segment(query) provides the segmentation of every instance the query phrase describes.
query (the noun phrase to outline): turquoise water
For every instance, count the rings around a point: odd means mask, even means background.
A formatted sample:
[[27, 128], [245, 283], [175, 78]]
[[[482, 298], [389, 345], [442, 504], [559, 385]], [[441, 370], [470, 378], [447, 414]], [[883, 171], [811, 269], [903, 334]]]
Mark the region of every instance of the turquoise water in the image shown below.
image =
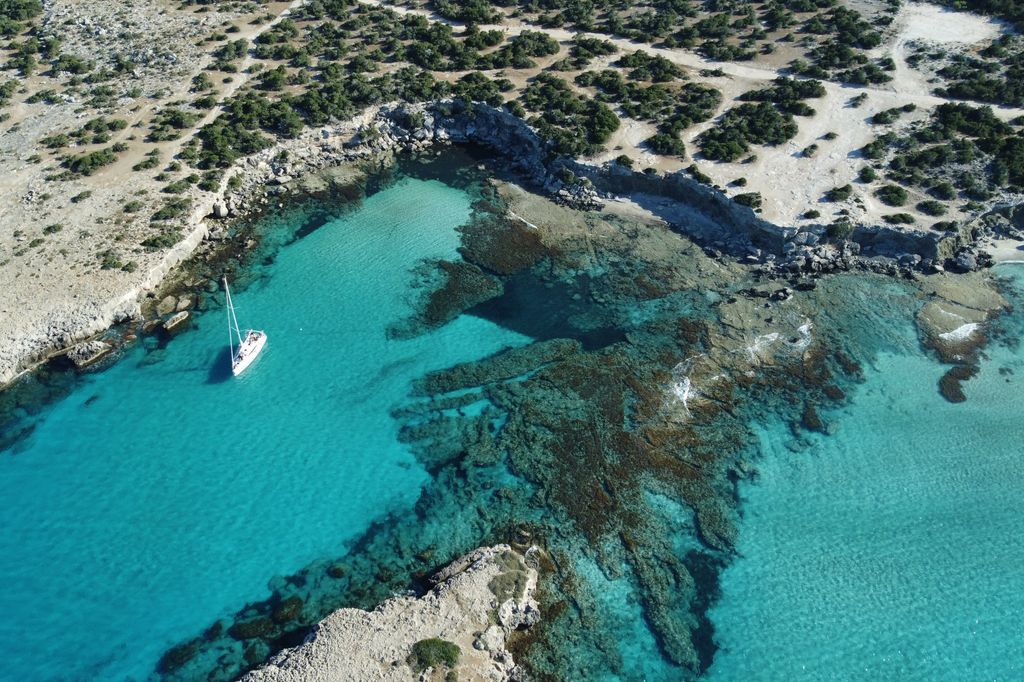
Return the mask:
[[[273, 252], [266, 264], [247, 267], [235, 297], [241, 321], [267, 330], [270, 341], [262, 357], [240, 379], [227, 378], [225, 315], [217, 305], [165, 350], [136, 347], [114, 368], [84, 377], [71, 395], [49, 407], [31, 437], [0, 455], [0, 644], [5, 648], [0, 680], [144, 679], [167, 648], [197, 636], [209, 625], [268, 595], [268, 580], [301, 571], [282, 592], [280, 578], [271, 593], [300, 595], [310, 613], [343, 599], [369, 601], [367, 585], [409, 586], [408, 576], [526, 523], [572, 571], [580, 589], [554, 587], [549, 601], [571, 598], [580, 608], [530, 650], [559, 679], [680, 680], [689, 674], [668, 662], [645, 612], [643, 575], [633, 572], [614, 536], [601, 548], [577, 533], [548, 498], [558, 486], [540, 476], [529, 486], [516, 476], [566, 461], [547, 461], [548, 450], [509, 469], [503, 454], [545, 439], [544, 429], [522, 430], [539, 406], [558, 428], [574, 428], [575, 391], [617, 384], [583, 381], [599, 367], [574, 357], [539, 386], [518, 377], [466, 406], [444, 410], [410, 398], [412, 382], [430, 372], [531, 340], [471, 314], [412, 340], [391, 340], [386, 333], [412, 314], [422, 259], [457, 257], [458, 227], [469, 219], [474, 194], [434, 181], [405, 178], [373, 195], [352, 212]], [[759, 427], [758, 482], [744, 484], [739, 556], [721, 577], [721, 600], [711, 613], [720, 649], [708, 676], [714, 679], [964, 679], [1019, 679], [1024, 647], [1014, 620], [1024, 606], [1018, 587], [1024, 544], [1015, 522], [1024, 517], [1020, 456], [1024, 430], [1018, 398], [1024, 351], [996, 343], [960, 405], [946, 404], [935, 388], [944, 368], [921, 352], [908, 313], [916, 303], [905, 285], [877, 278], [849, 276], [821, 281], [822, 316], [814, 324], [852, 339], [866, 374], [845, 408], [821, 414], [838, 429], [832, 437], [804, 436], [797, 444], [789, 425], [767, 421]], [[632, 517], [640, 554], [665, 566], [647, 574], [648, 599], [659, 588], [669, 609], [687, 605], [671, 574], [682, 562], [710, 596], [719, 559], [697, 541], [693, 514], [662, 487], [642, 488], [642, 520]], [[491, 318], [543, 338], [575, 333], [563, 318], [601, 311], [542, 284], [533, 272], [509, 307], [517, 319]], [[634, 323], [704, 310], [687, 291], [658, 302], [622, 297]], [[233, 656], [219, 673], [241, 664], [243, 644], [231, 640], [231, 653], [215, 644], [181, 674], [187, 680]], [[267, 241], [286, 244], [299, 219], [288, 213]], [[596, 349], [624, 338], [599, 326], [587, 339]], [[555, 483], [574, 487], [588, 472], [568, 465]], [[480, 432], [469, 422], [484, 410], [491, 426], [517, 426]], [[349, 578], [336, 581], [325, 569], [341, 556]], [[1020, 313], [1006, 320], [1012, 336], [1024, 332]], [[485, 434], [498, 444], [466, 454]], [[389, 523], [364, 536], [371, 523], [394, 511]], [[418, 434], [398, 431], [433, 421], [435, 427]], [[696, 636], [707, 661], [706, 629]], [[654, 342], [637, 335], [634, 351]]]
[[[714, 680], [769, 679], [820, 680], [1014, 680], [1024, 678], [1024, 631], [1019, 622], [1024, 609], [1024, 532], [1024, 408], [1020, 401], [1024, 367], [1024, 348], [993, 345], [978, 377], [965, 384], [968, 402], [956, 405], [945, 402], [934, 388], [945, 368], [917, 352], [891, 352], [877, 357], [849, 407], [831, 416], [839, 426], [835, 436], [813, 438], [809, 447], [797, 453], [787, 447], [793, 437], [785, 425], [769, 425], [761, 430], [760, 479], [742, 488], [744, 517], [740, 525], [739, 558], [723, 573], [721, 600], [711, 613], [720, 649], [707, 678]], [[1002, 271], [1024, 284], [1023, 266], [1003, 266]], [[1022, 330], [1020, 312], [1006, 322], [1018, 336]]]
[[412, 313], [411, 269], [424, 258], [456, 258], [457, 227], [469, 219], [471, 195], [441, 183], [407, 178], [366, 199], [362, 206], [281, 250], [250, 287], [234, 295], [240, 322], [267, 330], [269, 342], [260, 359], [237, 380], [226, 379], [226, 322], [221, 308], [199, 317], [197, 329], [172, 341], [167, 350], [148, 353], [138, 346], [110, 370], [87, 376], [70, 396], [50, 407], [30, 438], [13, 453], [0, 453], [0, 645], [4, 650], [0, 678], [14, 680], [79, 679], [141, 679], [149, 676], [162, 652], [265, 593], [270, 577], [287, 574], [320, 557], [337, 555], [376, 518], [414, 504], [427, 475], [399, 440], [391, 410], [407, 399], [411, 381], [428, 371], [481, 357], [528, 339], [478, 318], [463, 316], [440, 330], [411, 340], [388, 340], [386, 330]]

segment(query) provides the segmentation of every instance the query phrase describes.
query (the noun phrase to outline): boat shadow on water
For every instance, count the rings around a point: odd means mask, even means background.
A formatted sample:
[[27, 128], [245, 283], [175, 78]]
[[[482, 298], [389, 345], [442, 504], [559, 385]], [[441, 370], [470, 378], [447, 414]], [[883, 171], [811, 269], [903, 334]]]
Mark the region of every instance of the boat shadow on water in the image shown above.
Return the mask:
[[217, 384], [222, 383], [232, 378], [232, 373], [231, 369], [232, 357], [231, 349], [226, 346], [220, 349], [215, 355], [213, 361], [210, 365], [206, 382], [208, 384]]

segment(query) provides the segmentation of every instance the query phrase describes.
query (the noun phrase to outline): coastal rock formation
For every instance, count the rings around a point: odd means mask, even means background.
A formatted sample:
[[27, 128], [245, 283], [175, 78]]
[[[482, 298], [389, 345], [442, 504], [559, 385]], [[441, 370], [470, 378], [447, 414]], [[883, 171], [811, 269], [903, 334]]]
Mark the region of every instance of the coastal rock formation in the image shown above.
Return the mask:
[[443, 100], [420, 104], [392, 104], [371, 108], [353, 120], [311, 131], [240, 160], [233, 170], [235, 182], [221, 194], [196, 196], [194, 209], [182, 220], [182, 239], [160, 255], [160, 259], [118, 297], [107, 302], [78, 303], [73, 310], [52, 310], [46, 319], [27, 319], [10, 330], [0, 329], [0, 384], [12, 380], [24, 367], [114, 324], [118, 319], [138, 315], [138, 298], [157, 286], [170, 269], [189, 256], [209, 235], [221, 240], [226, 233], [219, 228], [212, 236], [203, 220], [262, 212], [276, 196], [304, 188], [303, 176], [353, 162], [370, 167], [391, 164], [398, 153], [421, 152], [440, 145], [469, 143], [486, 147], [502, 159], [502, 170], [515, 172], [517, 179], [574, 209], [593, 210], [627, 192], [634, 203], [693, 239], [715, 256], [727, 255], [761, 265], [761, 274], [771, 277], [858, 270], [911, 278], [915, 270], [930, 271], [946, 262], [951, 269], [969, 270], [989, 262], [973, 253], [974, 241], [992, 233], [987, 224], [971, 225], [947, 235], [884, 225], [855, 226], [847, 241], [832, 243], [823, 224], [784, 228], [763, 220], [750, 208], [736, 204], [717, 188], [700, 183], [683, 172], [654, 177], [609, 164], [598, 167], [552, 156], [550, 148], [526, 122], [503, 109], [457, 100]]
[[[515, 630], [531, 627], [540, 617], [534, 594], [537, 586], [536, 547], [520, 554], [506, 544], [477, 549], [457, 560], [432, 577], [433, 588], [421, 597], [393, 597], [370, 612], [357, 609], [339, 609], [317, 624], [305, 642], [274, 657], [267, 665], [242, 677], [243, 682], [331, 682], [345, 680], [390, 680], [406, 682], [425, 672], [434, 680], [454, 672], [452, 679], [499, 681], [513, 679], [518, 669], [505, 645], [508, 638]], [[448, 654], [434, 658], [430, 652], [437, 649]]]
[[111, 345], [98, 340], [93, 340], [76, 344], [72, 349], [67, 352], [66, 356], [77, 369], [84, 369], [98, 362], [110, 353], [113, 349]]

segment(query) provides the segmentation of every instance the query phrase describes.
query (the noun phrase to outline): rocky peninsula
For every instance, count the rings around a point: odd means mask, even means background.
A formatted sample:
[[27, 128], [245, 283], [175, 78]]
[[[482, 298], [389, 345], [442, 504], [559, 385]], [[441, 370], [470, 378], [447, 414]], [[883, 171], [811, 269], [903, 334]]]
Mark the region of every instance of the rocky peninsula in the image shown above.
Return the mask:
[[429, 579], [433, 587], [420, 597], [392, 597], [370, 612], [354, 609], [339, 609], [316, 625], [304, 643], [277, 655], [266, 665], [240, 678], [244, 682], [330, 682], [342, 680], [459, 680], [501, 682], [522, 677], [506, 645], [508, 638], [534, 625], [542, 616], [535, 598], [539, 549], [531, 547], [521, 554], [507, 545], [480, 548], [454, 561]]

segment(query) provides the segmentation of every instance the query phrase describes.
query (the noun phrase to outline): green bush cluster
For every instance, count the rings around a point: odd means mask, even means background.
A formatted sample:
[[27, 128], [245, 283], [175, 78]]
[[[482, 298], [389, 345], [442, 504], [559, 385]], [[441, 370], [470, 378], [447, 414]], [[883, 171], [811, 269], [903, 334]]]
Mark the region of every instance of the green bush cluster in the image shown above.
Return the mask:
[[116, 154], [109, 148], [105, 148], [73, 157], [66, 158], [62, 165], [75, 175], [91, 175], [104, 166], [114, 163], [117, 159]]
[[565, 71], [585, 69], [595, 57], [612, 55], [619, 51], [610, 41], [579, 35], [573, 38], [569, 51], [569, 56], [554, 65], [554, 69]]
[[777, 107], [768, 102], [742, 104], [726, 112], [715, 126], [701, 134], [697, 140], [703, 155], [710, 160], [723, 161], [735, 161], [748, 151], [751, 144], [777, 145], [793, 137], [798, 129], [791, 114], [781, 112]]
[[775, 104], [781, 111], [796, 115], [808, 116], [814, 114], [814, 110], [805, 104], [803, 100], [811, 98], [818, 98], [825, 95], [825, 89], [821, 82], [814, 80], [797, 80], [785, 77], [781, 77], [774, 80], [772, 86], [764, 89], [746, 92], [739, 96], [740, 101], [757, 102], [770, 102]]
[[738, 204], [749, 207], [755, 210], [759, 210], [761, 208], [763, 201], [761, 194], [756, 192], [737, 194], [733, 199]]
[[151, 220], [157, 222], [162, 221], [166, 221], [183, 216], [192, 208], [192, 200], [186, 197], [169, 199], [161, 208], [152, 215]]
[[845, 201], [851, 197], [853, 192], [853, 188], [851, 184], [846, 184], [827, 191], [824, 196], [824, 200], [831, 202], [838, 202]]
[[[962, 193], [973, 202], [985, 201], [1002, 189], [1018, 191], [1024, 187], [1024, 134], [1012, 125], [1003, 122], [987, 108], [947, 102], [936, 108], [928, 120], [915, 125], [910, 134], [899, 136], [889, 134], [881, 136], [864, 148], [865, 156], [881, 160], [889, 156], [887, 176], [901, 184], [918, 187], [940, 201], [951, 201]], [[925, 203], [925, 210], [938, 211], [931, 203]]]
[[178, 139], [183, 131], [193, 126], [199, 119], [199, 114], [171, 106], [160, 110], [153, 118], [150, 124], [150, 131], [145, 140], [152, 142]]
[[891, 206], [901, 206], [905, 204], [908, 198], [908, 194], [906, 190], [896, 185], [886, 185], [877, 189], [873, 192], [877, 198], [885, 204]]
[[34, 18], [42, 13], [42, 3], [38, 0], [0, 0], [0, 35], [8, 37], [20, 33], [25, 27], [24, 23]]
[[466, 23], [481, 24], [497, 23], [502, 15], [486, 0], [430, 0], [430, 6], [444, 17]]
[[551, 141], [558, 153], [576, 156], [597, 151], [619, 126], [619, 119], [606, 105], [598, 101], [580, 96], [563, 80], [549, 73], [541, 73], [525, 88], [521, 100], [527, 110], [536, 114], [528, 121], [537, 128], [542, 136]]
[[11, 79], [13, 80], [8, 80], [0, 84], [0, 107], [6, 105], [12, 97], [18, 86], [18, 81]]
[[622, 56], [617, 60], [616, 65], [624, 68], [631, 69], [629, 76], [630, 80], [647, 81], [658, 83], [670, 82], [683, 76], [681, 69], [673, 63], [664, 57], [651, 55], [642, 51], [636, 51], [631, 54]]
[[881, 111], [873, 115], [870, 122], [873, 124], [880, 125], [890, 124], [896, 121], [904, 113], [914, 112], [917, 106], [911, 103], [900, 107], [892, 108]]
[[802, 100], [823, 96], [825, 92], [823, 85], [817, 80], [797, 80], [783, 77], [775, 80], [770, 87], [745, 93], [739, 96], [745, 103], [726, 112], [717, 125], [700, 135], [698, 142], [705, 157], [713, 160], [734, 161], [747, 152], [751, 144], [763, 144], [776, 145], [792, 138], [798, 130], [793, 115], [810, 115], [815, 112]]
[[419, 673], [431, 668], [437, 668], [441, 666], [453, 668], [457, 665], [461, 654], [459, 647], [454, 643], [438, 638], [431, 638], [418, 641], [412, 647], [408, 662], [415, 672]]

